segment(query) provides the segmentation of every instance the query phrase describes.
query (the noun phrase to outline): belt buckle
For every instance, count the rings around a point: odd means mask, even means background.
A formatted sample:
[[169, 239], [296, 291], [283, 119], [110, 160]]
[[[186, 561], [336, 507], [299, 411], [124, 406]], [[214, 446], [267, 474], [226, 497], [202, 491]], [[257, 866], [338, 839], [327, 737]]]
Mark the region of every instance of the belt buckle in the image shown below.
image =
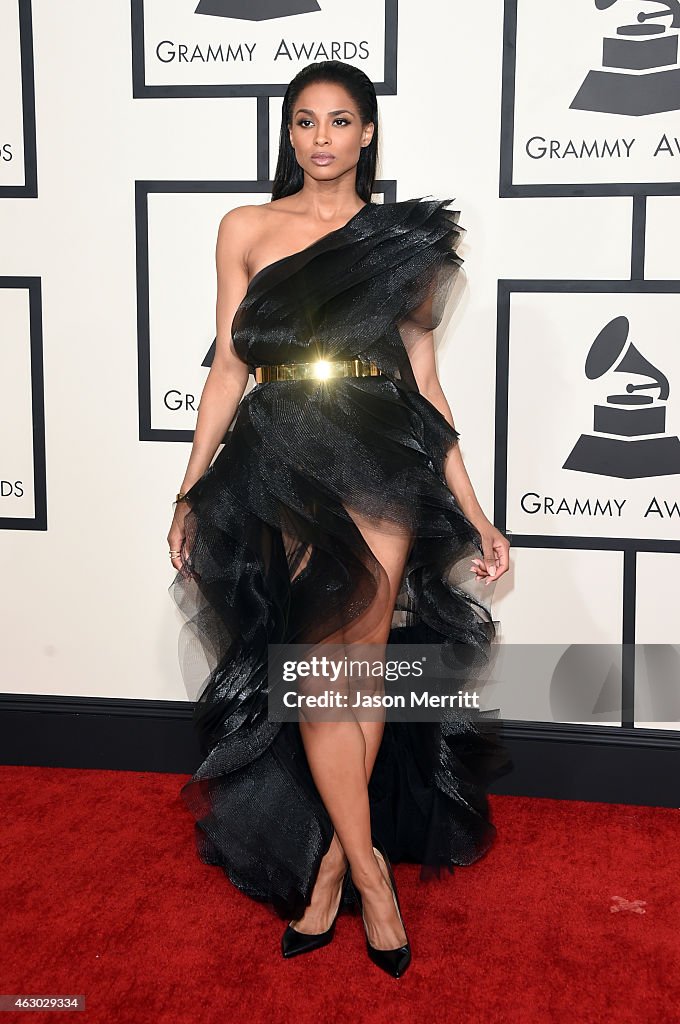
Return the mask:
[[311, 376], [316, 380], [327, 380], [339, 375], [336, 371], [340, 361], [323, 359], [316, 359], [311, 364]]

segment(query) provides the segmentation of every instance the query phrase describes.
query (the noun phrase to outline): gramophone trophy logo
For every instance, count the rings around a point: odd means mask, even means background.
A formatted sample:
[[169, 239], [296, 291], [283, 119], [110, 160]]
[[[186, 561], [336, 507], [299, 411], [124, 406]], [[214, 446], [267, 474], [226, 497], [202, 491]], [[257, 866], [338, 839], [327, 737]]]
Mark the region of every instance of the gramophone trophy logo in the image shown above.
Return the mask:
[[322, 7], [314, 0], [201, 0], [195, 10], [196, 14], [252, 21], [262, 21], [319, 11]]
[[[567, 4], [559, 0], [505, 0], [501, 140], [500, 196], [680, 195], [680, 136], [677, 114], [680, 109], [680, 0], [588, 0]], [[537, 43], [532, 26], [541, 21], [544, 42]], [[547, 40], [560, 38], [561, 46], [555, 50]]]
[[592, 434], [582, 434], [561, 468], [625, 479], [631, 479], [680, 474], [680, 439], [676, 436], [665, 436], [666, 422], [666, 404], [670, 391], [669, 381], [662, 372], [648, 361], [628, 339], [630, 324], [626, 316], [618, 316], [607, 323], [596, 337], [587, 355], [585, 373], [589, 380], [599, 379], [609, 372], [647, 376], [649, 382], [637, 384], [628, 381], [623, 394], [608, 394], [605, 404], [595, 405]]
[[[606, 36], [603, 40], [602, 70], [590, 70], [569, 107], [575, 109], [638, 116], [680, 109], [680, 74], [678, 42], [678, 33], [667, 30], [680, 28], [680, 0], [652, 0], [662, 6], [663, 10], [639, 12], [635, 23], [619, 25], [614, 36]], [[619, 0], [595, 0], [596, 9], [603, 11], [613, 6]], [[670, 16], [671, 24], [661, 24], [657, 20]]]

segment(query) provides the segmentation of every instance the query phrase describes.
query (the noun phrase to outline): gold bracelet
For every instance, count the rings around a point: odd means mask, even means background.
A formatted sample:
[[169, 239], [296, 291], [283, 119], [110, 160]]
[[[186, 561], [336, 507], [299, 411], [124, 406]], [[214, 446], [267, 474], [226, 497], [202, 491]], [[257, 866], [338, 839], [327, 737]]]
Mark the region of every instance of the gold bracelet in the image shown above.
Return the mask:
[[186, 493], [188, 492], [180, 492], [182, 491], [178, 492], [176, 496], [175, 503], [177, 503], [181, 501], [186, 500]]

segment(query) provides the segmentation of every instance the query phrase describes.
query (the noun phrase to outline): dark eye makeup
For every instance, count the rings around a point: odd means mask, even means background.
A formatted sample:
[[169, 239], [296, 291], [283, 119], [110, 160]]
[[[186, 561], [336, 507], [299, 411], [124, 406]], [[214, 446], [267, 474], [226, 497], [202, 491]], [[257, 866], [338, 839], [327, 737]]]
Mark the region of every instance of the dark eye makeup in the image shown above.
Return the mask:
[[[336, 124], [338, 122], [342, 122], [345, 124], [352, 124], [347, 118], [342, 117], [334, 118], [333, 124]], [[302, 118], [295, 122], [299, 126], [304, 126], [306, 122], [310, 122], [310, 118]]]

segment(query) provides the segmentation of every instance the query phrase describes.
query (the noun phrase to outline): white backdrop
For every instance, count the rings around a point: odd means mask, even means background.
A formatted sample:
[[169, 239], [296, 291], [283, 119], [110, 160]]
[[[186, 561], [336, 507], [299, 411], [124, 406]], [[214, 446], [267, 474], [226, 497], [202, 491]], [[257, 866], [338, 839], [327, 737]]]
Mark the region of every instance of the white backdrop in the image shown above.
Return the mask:
[[[461, 436], [461, 450], [482, 506], [513, 538], [512, 571], [499, 581], [493, 601], [504, 644], [672, 644], [678, 638], [672, 590], [680, 567], [679, 464], [645, 480], [573, 471], [561, 467], [580, 434], [592, 431], [593, 406], [622, 391], [629, 378], [623, 373], [588, 382], [583, 365], [593, 339], [613, 316], [628, 315], [631, 342], [670, 382], [664, 437], [672, 439], [680, 430], [677, 326], [680, 311], [680, 154], [649, 155], [655, 140], [667, 133], [671, 152], [678, 109], [644, 115], [573, 109], [568, 105], [589, 69], [601, 69], [602, 37], [626, 21], [617, 8], [598, 13], [590, 0], [569, 4], [568, 45], [559, 42], [567, 14], [559, 0], [492, 1], [483, 7], [462, 0], [345, 3], [341, 31], [337, 0], [321, 0], [320, 11], [259, 23], [193, 14], [198, 0], [0, 0], [0, 330], [2, 335], [0, 540], [3, 581], [3, 692], [186, 700], [176, 650], [180, 619], [167, 591], [173, 575], [165, 541], [207, 367], [202, 364], [214, 337], [214, 243], [221, 213], [240, 203], [268, 200], [261, 166], [258, 186], [258, 91], [261, 145], [269, 105], [270, 170], [273, 176], [282, 98], [273, 91], [310, 60], [271, 59], [282, 39], [368, 40], [370, 58], [354, 61], [386, 85], [379, 99], [382, 132], [380, 180], [393, 184], [395, 197], [453, 197], [467, 231], [456, 304], [438, 337], [440, 376]], [[258, 39], [258, 65], [160, 64], [154, 41]], [[535, 159], [527, 155], [526, 138], [639, 138], [635, 159], [624, 166], [625, 156]], [[522, 512], [522, 494], [627, 499], [626, 515], [614, 523], [579, 514]], [[529, 702], [520, 684], [497, 695], [504, 717], [550, 720], [549, 677]], [[603, 281], [631, 281], [632, 243], [642, 255], [645, 281], [671, 281], [664, 294], [647, 291], [612, 296]], [[648, 672], [638, 673], [638, 716], [661, 719]], [[40, 380], [44, 379], [46, 517], [40, 521]], [[388, 50], [398, 10], [396, 95], [385, 64], [385, 10]], [[20, 6], [33, 35], [24, 34], [23, 112], [17, 25]], [[31, 91], [34, 88], [37, 188], [31, 185]], [[640, 512], [654, 496], [669, 514], [647, 518]]]

